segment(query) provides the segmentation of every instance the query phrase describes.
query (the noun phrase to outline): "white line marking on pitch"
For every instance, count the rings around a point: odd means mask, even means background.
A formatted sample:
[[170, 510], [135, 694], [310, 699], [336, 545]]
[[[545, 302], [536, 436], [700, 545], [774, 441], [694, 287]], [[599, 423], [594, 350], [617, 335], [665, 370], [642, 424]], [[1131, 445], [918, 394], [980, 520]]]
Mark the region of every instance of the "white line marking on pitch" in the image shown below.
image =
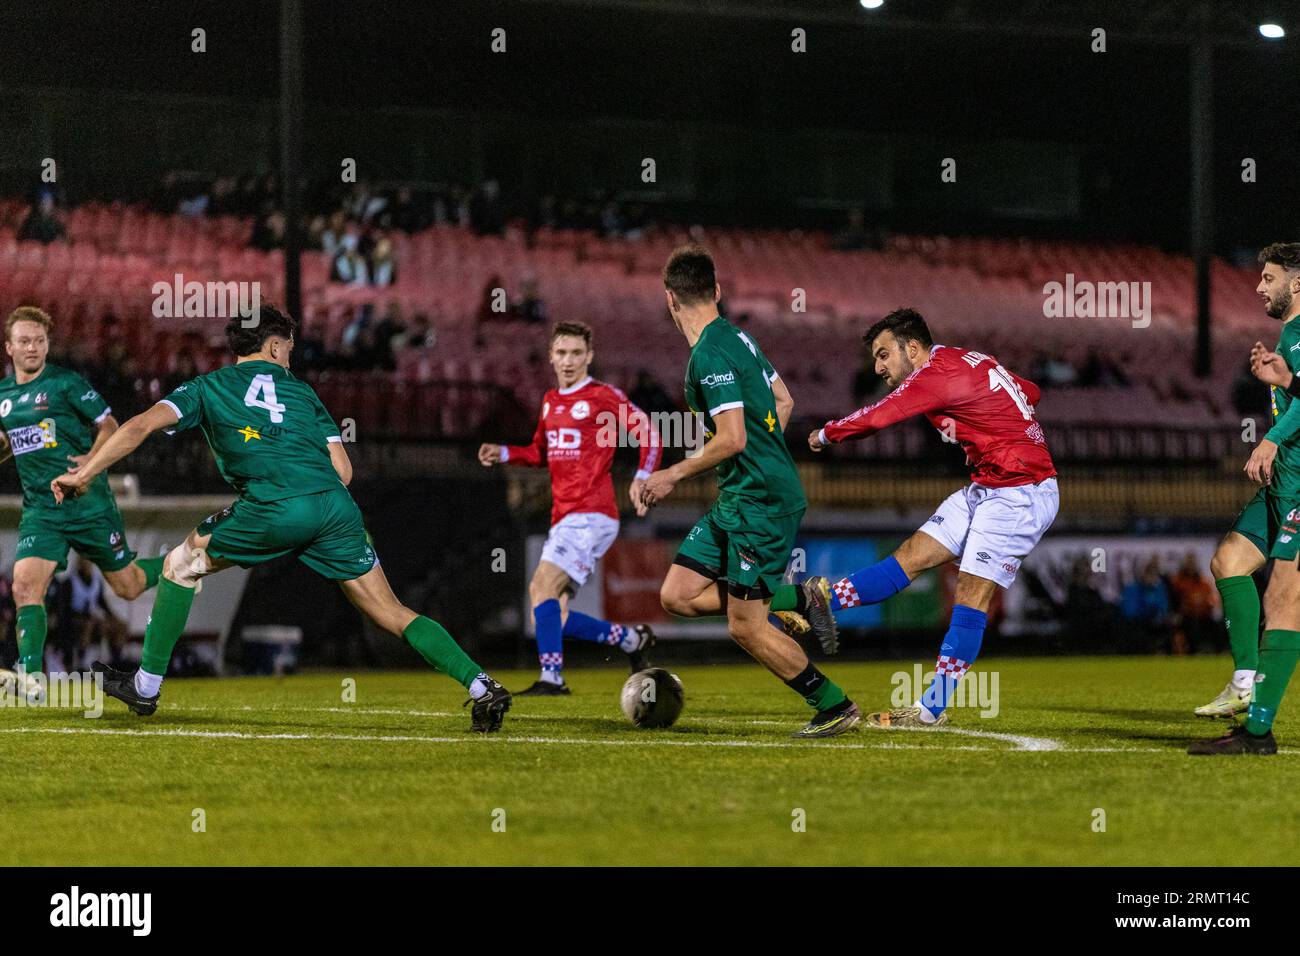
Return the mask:
[[[951, 733], [984, 739], [1004, 741], [1015, 744], [1015, 750], [1041, 752], [1065, 749], [1063, 744], [1055, 739], [952, 727], [942, 727], [929, 730], [915, 732], [934, 733]], [[442, 717], [455, 717], [460, 715], [454, 712], [407, 710], [392, 708], [309, 707], [297, 706], [256, 708], [245, 704], [241, 709], [245, 711], [281, 710], [387, 716]], [[758, 726], [792, 727], [795, 722], [763, 719], [736, 720], [727, 718], [694, 717], [693, 721], [725, 725], [739, 723]], [[557, 715], [523, 714], [512, 714], [510, 720], [528, 719], [547, 720], [557, 720]], [[213, 711], [217, 709], [194, 706], [175, 708], [197, 711]]]
[[[463, 736], [375, 735], [321, 733], [253, 733], [238, 731], [206, 731], [177, 729], [130, 730], [126, 729], [65, 727], [61, 728], [21, 727], [0, 729], [0, 734], [90, 735], [137, 737], [171, 737], [273, 741], [411, 742], [440, 744], [473, 743], [477, 742], [585, 746], [657, 746], [786, 749], [918, 750], [929, 748], [887, 739], [875, 744], [839, 742], [822, 747], [810, 748], [808, 743], [740, 740], [683, 740], [642, 737], [624, 740], [540, 737], [480, 736], [467, 733]], [[1162, 748], [1087, 747], [1067, 748], [1062, 746], [1056, 749], [1057, 753], [1168, 754], [1178, 752]], [[1023, 748], [1005, 751], [967, 745], [943, 748], [942, 752], [957, 750], [991, 753], [1034, 752]], [[1281, 755], [1300, 755], [1300, 750], [1278, 750]]]

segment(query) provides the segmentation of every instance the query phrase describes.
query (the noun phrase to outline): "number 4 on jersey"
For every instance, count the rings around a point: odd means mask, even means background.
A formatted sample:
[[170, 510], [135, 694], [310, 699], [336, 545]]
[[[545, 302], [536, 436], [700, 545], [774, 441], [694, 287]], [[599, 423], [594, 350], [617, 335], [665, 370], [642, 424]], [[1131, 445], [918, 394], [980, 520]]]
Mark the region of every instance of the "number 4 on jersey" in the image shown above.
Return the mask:
[[269, 413], [270, 421], [275, 424], [282, 423], [285, 406], [277, 402], [274, 378], [270, 375], [265, 373], [255, 375], [249, 385], [244, 398], [244, 405], [251, 407], [263, 408]]

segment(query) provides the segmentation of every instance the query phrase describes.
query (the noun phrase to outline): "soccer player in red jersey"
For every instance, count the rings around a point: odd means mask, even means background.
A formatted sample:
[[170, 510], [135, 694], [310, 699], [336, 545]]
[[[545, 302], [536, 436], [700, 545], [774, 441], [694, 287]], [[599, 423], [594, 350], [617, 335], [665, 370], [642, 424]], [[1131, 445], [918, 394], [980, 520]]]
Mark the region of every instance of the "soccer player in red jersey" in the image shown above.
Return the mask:
[[[978, 656], [994, 588], [1010, 586], [1022, 562], [1055, 519], [1059, 505], [1055, 468], [1033, 408], [1041, 393], [1036, 385], [1005, 370], [994, 357], [974, 351], [935, 344], [922, 315], [911, 309], [899, 309], [872, 326], [864, 336], [875, 362], [875, 369], [893, 389], [885, 398], [810, 433], [809, 444], [813, 451], [847, 440], [864, 437], [916, 415], [923, 415], [949, 440], [959, 443], [966, 452], [973, 482], [944, 501], [932, 517], [889, 557], [830, 586], [832, 610], [877, 603], [906, 587], [921, 572], [961, 558], [953, 611], [930, 686], [914, 706], [870, 715], [868, 725], [885, 728], [931, 727], [944, 722], [955, 687]], [[827, 586], [824, 578], [812, 584], [819, 590]]]
[[600, 620], [567, 608], [568, 598], [582, 585], [618, 535], [619, 521], [610, 470], [620, 433], [637, 438], [641, 459], [629, 493], [638, 515], [647, 513], [639, 489], [661, 459], [660, 437], [648, 418], [620, 389], [592, 378], [587, 371], [595, 355], [591, 347], [592, 329], [582, 322], [559, 322], [551, 333], [550, 360], [557, 377], [557, 387], [546, 391], [533, 442], [520, 446], [482, 444], [478, 457], [484, 467], [502, 463], [550, 469], [553, 501], [550, 531], [529, 587], [542, 673], [537, 683], [514, 696], [551, 696], [571, 693], [563, 678], [563, 637], [616, 646], [628, 654], [632, 673], [645, 668], [644, 652], [654, 643], [654, 632], [646, 625], [626, 625]]

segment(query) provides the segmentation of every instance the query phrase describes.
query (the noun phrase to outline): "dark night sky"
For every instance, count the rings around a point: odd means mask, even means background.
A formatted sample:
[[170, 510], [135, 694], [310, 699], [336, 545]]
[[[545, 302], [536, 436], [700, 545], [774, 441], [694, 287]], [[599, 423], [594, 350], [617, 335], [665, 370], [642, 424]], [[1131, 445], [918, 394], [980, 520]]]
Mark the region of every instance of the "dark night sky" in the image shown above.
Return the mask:
[[[1188, 182], [1188, 55], [1181, 46], [1111, 39], [1106, 54], [1090, 53], [1087, 36], [1027, 39], [993, 32], [909, 32], [809, 23], [809, 53], [789, 54], [789, 30], [800, 20], [748, 20], [498, 0], [348, 3], [308, 0], [306, 16], [306, 96], [313, 104], [390, 105], [577, 117], [670, 118], [767, 127], [820, 126], [971, 139], [1008, 138], [1082, 144], [1093, 169], [1104, 169], [1133, 215], [1180, 215]], [[7, 55], [0, 59], [0, 84], [273, 98], [276, 94], [278, 5], [273, 2], [115, 2], [92, 6], [70, 0], [49, 0], [0, 13]], [[1277, 191], [1300, 174], [1290, 136], [1291, 82], [1300, 72], [1300, 26], [1280, 45], [1261, 41], [1217, 54], [1215, 126], [1219, 229], [1253, 243], [1256, 231], [1295, 230], [1295, 217]], [[487, 35], [495, 25], [508, 30], [509, 55], [489, 53]], [[209, 53], [201, 59], [188, 52], [191, 27], [207, 29]], [[1239, 183], [1242, 156], [1258, 160], [1261, 181], [1253, 187]], [[906, 7], [908, 0], [889, 0], [892, 11]]]

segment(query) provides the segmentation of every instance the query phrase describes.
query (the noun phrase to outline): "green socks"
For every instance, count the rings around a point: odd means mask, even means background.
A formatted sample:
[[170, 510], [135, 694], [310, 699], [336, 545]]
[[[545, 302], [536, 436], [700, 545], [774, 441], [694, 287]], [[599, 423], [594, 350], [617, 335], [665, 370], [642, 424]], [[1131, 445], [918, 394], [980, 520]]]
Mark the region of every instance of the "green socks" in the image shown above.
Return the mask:
[[17, 639], [20, 662], [23, 670], [28, 673], [43, 672], [44, 650], [47, 632], [47, 613], [43, 605], [25, 605], [17, 609]]
[[769, 610], [773, 612], [782, 611], [804, 611], [802, 589], [799, 585], [787, 584], [776, 587], [771, 601]]
[[1235, 670], [1259, 670], [1259, 632], [1261, 611], [1260, 596], [1251, 576], [1234, 576], [1216, 580], [1216, 586], [1221, 594], [1224, 620], [1229, 632], [1230, 644]]
[[161, 578], [165, 555], [153, 558], [137, 558], [134, 563], [145, 573], [145, 590], [155, 587]]
[[1300, 632], [1287, 630], [1266, 630], [1262, 641], [1254, 698], [1249, 708], [1245, 726], [1248, 732], [1255, 735], [1263, 735], [1269, 732], [1290, 680], [1300, 659]]
[[417, 616], [404, 630], [403, 635], [410, 645], [432, 666], [443, 671], [463, 685], [468, 688], [483, 671], [461, 648], [441, 625], [426, 616]]
[[195, 589], [184, 587], [164, 578], [159, 581], [154, 606], [146, 627], [140, 669], [149, 674], [161, 677], [165, 675], [174, 648], [182, 634], [195, 596]]
[[832, 708], [844, 702], [848, 698], [843, 690], [810, 663], [805, 670], [794, 677], [784, 682], [803, 697], [806, 703], [816, 711], [821, 712]]

